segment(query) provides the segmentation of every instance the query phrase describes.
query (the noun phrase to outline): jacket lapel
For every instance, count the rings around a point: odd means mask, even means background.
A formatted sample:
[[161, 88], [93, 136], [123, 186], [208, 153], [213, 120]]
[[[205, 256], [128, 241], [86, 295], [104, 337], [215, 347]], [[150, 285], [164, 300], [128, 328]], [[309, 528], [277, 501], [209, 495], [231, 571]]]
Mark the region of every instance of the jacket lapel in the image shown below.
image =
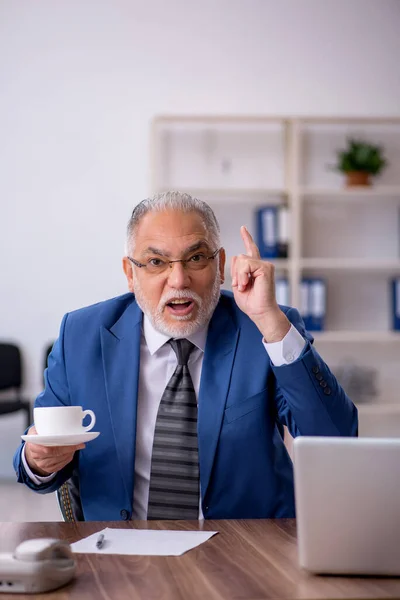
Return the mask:
[[139, 375], [140, 348], [142, 312], [134, 301], [128, 307], [115, 324], [109, 329], [101, 327], [101, 340], [107, 399], [108, 403], [111, 422], [122, 478], [124, 482], [127, 499], [131, 504], [133, 496], [134, 466], [135, 457], [137, 402]]
[[239, 330], [236, 326], [228, 309], [223, 306], [224, 298], [222, 297], [216, 309], [209, 325], [200, 385], [198, 405], [198, 426], [199, 448], [200, 476], [202, 499], [204, 500], [209, 483], [216, 450], [221, 428], [235, 354], [239, 336]]

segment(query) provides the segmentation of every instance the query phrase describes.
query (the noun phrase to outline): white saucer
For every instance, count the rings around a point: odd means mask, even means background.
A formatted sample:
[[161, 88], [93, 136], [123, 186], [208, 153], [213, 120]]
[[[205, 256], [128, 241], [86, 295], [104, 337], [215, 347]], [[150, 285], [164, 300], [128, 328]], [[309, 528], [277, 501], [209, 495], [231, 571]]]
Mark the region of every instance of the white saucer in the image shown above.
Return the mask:
[[66, 446], [75, 445], [88, 442], [97, 438], [101, 433], [90, 431], [86, 432], [73, 434], [53, 435], [22, 435], [21, 438], [26, 442], [46, 446]]

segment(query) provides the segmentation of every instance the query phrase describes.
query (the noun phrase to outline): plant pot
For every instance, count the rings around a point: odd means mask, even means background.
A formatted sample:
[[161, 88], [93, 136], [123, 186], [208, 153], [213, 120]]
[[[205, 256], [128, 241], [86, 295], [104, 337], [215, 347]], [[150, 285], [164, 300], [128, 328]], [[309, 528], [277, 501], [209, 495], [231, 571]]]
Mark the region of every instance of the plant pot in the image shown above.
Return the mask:
[[369, 172], [361, 172], [355, 171], [346, 173], [346, 183], [347, 187], [358, 186], [367, 186], [371, 185], [370, 176]]

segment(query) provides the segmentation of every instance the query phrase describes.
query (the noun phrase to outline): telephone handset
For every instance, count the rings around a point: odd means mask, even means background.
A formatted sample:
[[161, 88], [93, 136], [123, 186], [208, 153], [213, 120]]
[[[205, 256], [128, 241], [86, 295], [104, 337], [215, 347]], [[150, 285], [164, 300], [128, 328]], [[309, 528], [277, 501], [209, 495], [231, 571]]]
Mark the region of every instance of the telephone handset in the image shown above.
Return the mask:
[[0, 553], [0, 592], [11, 593], [38, 593], [56, 589], [67, 583], [74, 577], [76, 569], [76, 561], [68, 543], [61, 540], [49, 538], [27, 540], [21, 543], [13, 553]]

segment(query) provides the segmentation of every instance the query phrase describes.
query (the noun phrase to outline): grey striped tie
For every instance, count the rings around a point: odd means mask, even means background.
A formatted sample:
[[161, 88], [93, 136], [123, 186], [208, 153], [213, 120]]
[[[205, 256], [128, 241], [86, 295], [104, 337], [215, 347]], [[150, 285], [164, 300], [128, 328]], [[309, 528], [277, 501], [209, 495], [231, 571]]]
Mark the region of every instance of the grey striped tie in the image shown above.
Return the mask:
[[199, 473], [197, 427], [197, 405], [195, 392], [187, 364], [190, 353], [194, 347], [192, 343], [185, 339], [169, 341], [177, 356], [178, 364], [162, 396], [157, 416], [153, 445], [147, 519], [198, 519], [199, 509]]

